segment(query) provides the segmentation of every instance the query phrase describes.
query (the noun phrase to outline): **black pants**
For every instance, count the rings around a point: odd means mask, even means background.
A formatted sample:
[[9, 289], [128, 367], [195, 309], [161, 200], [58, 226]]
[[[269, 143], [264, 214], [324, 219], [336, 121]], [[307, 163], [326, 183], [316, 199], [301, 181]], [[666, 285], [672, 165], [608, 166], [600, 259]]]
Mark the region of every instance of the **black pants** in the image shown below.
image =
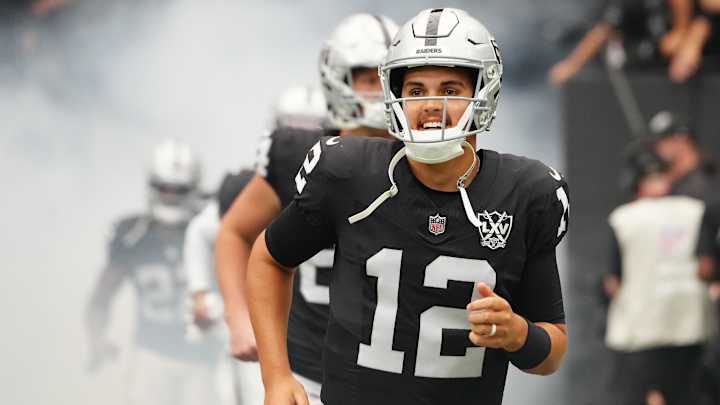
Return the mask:
[[647, 391], [654, 390], [660, 391], [664, 397], [667, 405], [684, 405], [697, 404], [701, 361], [704, 347], [698, 344], [693, 346], [665, 347], [635, 352], [617, 352], [611, 380], [612, 384], [610, 391], [616, 399], [613, 403], [621, 405], [644, 405]]
[[702, 405], [720, 405], [720, 338], [715, 338], [715, 340], [709, 344], [703, 358], [700, 376], [700, 391], [701, 399], [699, 403]]

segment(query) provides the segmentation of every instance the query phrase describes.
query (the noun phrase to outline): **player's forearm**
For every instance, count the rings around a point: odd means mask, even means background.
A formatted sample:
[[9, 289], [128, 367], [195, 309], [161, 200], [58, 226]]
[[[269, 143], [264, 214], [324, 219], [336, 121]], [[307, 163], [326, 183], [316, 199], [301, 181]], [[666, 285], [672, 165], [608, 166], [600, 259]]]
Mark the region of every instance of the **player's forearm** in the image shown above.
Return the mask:
[[243, 313], [247, 313], [247, 306], [245, 295], [246, 271], [251, 248], [251, 243], [232, 230], [223, 226], [220, 231], [216, 243], [216, 268], [219, 286], [224, 300], [226, 315], [231, 317]]
[[687, 29], [690, 23], [692, 15], [693, 9], [693, 0], [671, 0], [670, 3], [672, 12], [673, 22], [672, 30], [682, 30]]
[[524, 371], [530, 374], [543, 375], [550, 375], [559, 369], [567, 349], [567, 337], [565, 325], [546, 323], [536, 323], [536, 325], [544, 329], [549, 334], [551, 342], [551, 347], [550, 352], [546, 359], [536, 367]]
[[268, 385], [278, 378], [285, 377], [291, 373], [287, 351], [287, 325], [292, 296], [292, 273], [279, 265], [274, 261], [267, 249], [263, 232], [257, 240], [253, 248], [248, 268], [247, 281], [247, 293], [252, 324], [256, 339], [264, 383]]
[[693, 20], [688, 29], [684, 45], [689, 48], [694, 48], [699, 51], [703, 49], [710, 36], [712, 29], [710, 22], [707, 18], [708, 17], [700, 16]]
[[583, 66], [590, 60], [595, 57], [604, 44], [605, 44], [610, 37], [612, 30], [611, 26], [606, 23], [600, 23], [593, 28], [583, 39], [565, 60], [579, 67]]

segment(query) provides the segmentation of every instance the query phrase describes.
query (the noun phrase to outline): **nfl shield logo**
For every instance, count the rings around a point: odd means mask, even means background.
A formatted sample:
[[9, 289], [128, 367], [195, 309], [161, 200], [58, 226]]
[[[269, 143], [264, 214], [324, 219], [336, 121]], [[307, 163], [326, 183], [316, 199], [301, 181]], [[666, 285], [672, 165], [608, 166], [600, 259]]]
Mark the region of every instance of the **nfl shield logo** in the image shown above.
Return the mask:
[[434, 216], [429, 216], [428, 227], [429, 232], [434, 235], [439, 235], [445, 232], [446, 218], [437, 214]]
[[512, 215], [509, 215], [505, 212], [499, 214], [496, 210], [489, 214], [487, 210], [478, 214], [478, 219], [480, 223], [479, 229], [481, 245], [492, 250], [506, 247], [512, 227], [513, 219]]

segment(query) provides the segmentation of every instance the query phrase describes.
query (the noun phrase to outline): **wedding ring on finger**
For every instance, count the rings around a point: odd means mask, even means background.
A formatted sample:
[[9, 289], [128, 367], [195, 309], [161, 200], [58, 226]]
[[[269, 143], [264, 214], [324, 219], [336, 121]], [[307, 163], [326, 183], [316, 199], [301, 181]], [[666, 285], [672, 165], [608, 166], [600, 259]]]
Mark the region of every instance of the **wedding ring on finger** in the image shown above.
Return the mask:
[[495, 335], [497, 331], [497, 325], [493, 323], [491, 326], [491, 329], [489, 334], [487, 335], [490, 337], [496, 336]]

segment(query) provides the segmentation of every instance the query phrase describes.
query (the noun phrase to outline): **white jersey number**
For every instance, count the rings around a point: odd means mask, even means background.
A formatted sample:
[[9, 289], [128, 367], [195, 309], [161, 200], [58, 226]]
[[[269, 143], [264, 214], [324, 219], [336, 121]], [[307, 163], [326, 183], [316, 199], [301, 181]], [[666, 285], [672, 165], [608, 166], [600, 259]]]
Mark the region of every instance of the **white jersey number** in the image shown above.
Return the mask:
[[[393, 333], [396, 321], [402, 256], [402, 251], [386, 248], [371, 257], [366, 263], [366, 273], [377, 278], [377, 306], [375, 312], [369, 345], [360, 343], [357, 363], [362, 366], [394, 373], [402, 373], [405, 353], [392, 349]], [[482, 376], [485, 348], [481, 347], [473, 347], [467, 348], [464, 356], [442, 356], [441, 352], [443, 329], [469, 329], [466, 309], [460, 308], [433, 306], [420, 314], [420, 325], [414, 376], [440, 378], [469, 378]], [[425, 268], [424, 287], [446, 289], [449, 280], [474, 283], [483, 282], [493, 289], [496, 283], [496, 275], [488, 261], [444, 256], [439, 256]], [[468, 302], [479, 298], [479, 294], [474, 287], [473, 292], [468, 298]]]
[[304, 299], [309, 303], [329, 305], [329, 287], [317, 284], [317, 270], [320, 268], [332, 268], [334, 255], [334, 250], [330, 249], [326, 249], [321, 251], [313, 257], [299, 266], [300, 276], [300, 291]]
[[307, 183], [306, 179], [303, 175], [303, 171], [305, 172], [305, 176], [309, 175], [315, 168], [319, 161], [322, 150], [321, 147], [320, 142], [317, 142], [311, 149], [304, 161], [302, 166], [299, 170], [295, 178], [296, 186], [298, 193], [301, 194], [305, 187]]
[[557, 197], [563, 206], [563, 213], [562, 213], [559, 226], [558, 225], [557, 237], [560, 237], [567, 229], [566, 214], [569, 214], [569, 200], [564, 188], [560, 187], [556, 190]]

